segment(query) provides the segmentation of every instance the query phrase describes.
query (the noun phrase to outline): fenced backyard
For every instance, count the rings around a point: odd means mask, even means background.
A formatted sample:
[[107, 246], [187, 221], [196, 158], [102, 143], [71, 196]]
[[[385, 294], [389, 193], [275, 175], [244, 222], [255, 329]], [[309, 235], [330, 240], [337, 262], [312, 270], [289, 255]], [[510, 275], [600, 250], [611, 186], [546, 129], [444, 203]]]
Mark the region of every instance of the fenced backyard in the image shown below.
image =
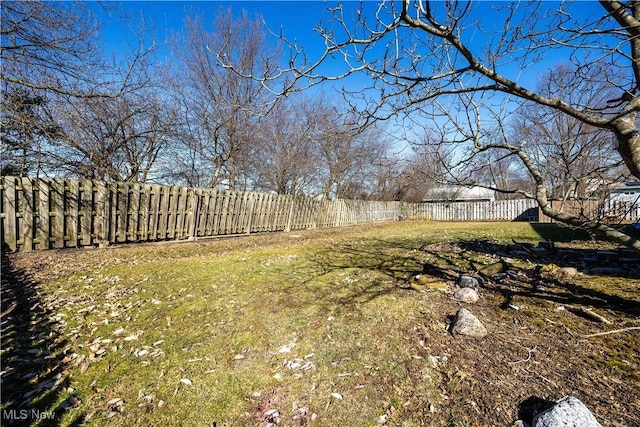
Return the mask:
[[[21, 177], [0, 177], [2, 244], [4, 249], [25, 251], [151, 241], [196, 239], [217, 236], [335, 227], [396, 220], [400, 218], [445, 221], [536, 221], [545, 219], [539, 214], [536, 202], [531, 200], [512, 200], [489, 202], [411, 203], [395, 201], [326, 200], [275, 194], [128, 183], [113, 183], [101, 181], [62, 179], [37, 179]], [[627, 206], [617, 206], [615, 212], [622, 219], [636, 221], [640, 216], [640, 210], [637, 205], [631, 209]]]

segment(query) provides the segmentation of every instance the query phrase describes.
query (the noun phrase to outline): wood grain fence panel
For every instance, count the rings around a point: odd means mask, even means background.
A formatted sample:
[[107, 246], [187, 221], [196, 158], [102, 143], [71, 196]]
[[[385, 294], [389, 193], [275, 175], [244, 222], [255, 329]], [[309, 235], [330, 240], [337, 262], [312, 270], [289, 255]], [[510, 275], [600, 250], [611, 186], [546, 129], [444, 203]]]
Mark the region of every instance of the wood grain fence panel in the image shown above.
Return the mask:
[[287, 231], [288, 222], [290, 215], [290, 208], [289, 197], [284, 195], [279, 195], [278, 223], [278, 227], [276, 231]]
[[222, 202], [220, 192], [217, 190], [213, 189], [210, 190], [211, 204], [209, 209], [210, 213], [210, 222], [209, 229], [212, 236], [220, 235], [220, 225], [222, 206]]
[[200, 197], [201, 189], [189, 189], [188, 194], [188, 202], [187, 217], [188, 233], [189, 239], [193, 239], [197, 237], [197, 215], [199, 210], [200, 202]]
[[18, 234], [19, 238], [18, 242], [20, 245], [20, 251], [31, 251], [35, 248], [33, 247], [34, 233], [34, 226], [36, 211], [34, 189], [33, 183], [30, 178], [24, 177], [21, 180], [18, 194], [19, 200], [18, 204], [19, 208]]
[[235, 198], [235, 207], [234, 212], [235, 210], [234, 229], [234, 234], [240, 234], [244, 228], [244, 218], [246, 214], [246, 204], [244, 196], [244, 192], [237, 192]]
[[186, 208], [187, 188], [182, 187], [176, 190], [176, 200], [174, 201], [175, 211], [175, 217], [174, 238], [179, 239], [183, 238], [185, 234], [185, 216]]
[[205, 190], [200, 188], [194, 189], [194, 194], [197, 195], [198, 203], [194, 210], [193, 220], [195, 221], [195, 226], [193, 236], [196, 237], [200, 237], [204, 236], [204, 225], [207, 218], [206, 202], [207, 198], [207, 194]]
[[3, 185], [2, 186], [2, 218], [3, 224], [2, 231], [3, 245], [9, 248], [9, 250], [13, 251], [18, 249], [17, 243], [18, 239], [17, 230], [17, 215], [18, 211], [16, 187], [16, 178], [12, 177], [1, 177]]
[[46, 180], [42, 179], [35, 182], [35, 185], [37, 189], [37, 206], [36, 233], [34, 242], [36, 250], [44, 250], [50, 248], [50, 222], [51, 218], [50, 213], [50, 183]]
[[50, 248], [50, 225], [51, 221], [50, 198], [50, 185], [49, 180], [41, 179], [35, 182], [37, 189], [37, 208], [38, 214], [36, 230], [35, 249], [40, 250], [45, 250]]
[[241, 234], [245, 228], [245, 223], [247, 212], [246, 192], [237, 192], [236, 204], [237, 216], [235, 224], [235, 234]]
[[220, 212], [219, 219], [218, 234], [222, 235], [226, 234], [228, 229], [229, 215], [228, 211], [229, 209], [229, 205], [230, 201], [228, 192], [224, 191], [220, 191], [219, 194]]
[[270, 194], [262, 194], [261, 196], [259, 220], [260, 227], [259, 227], [258, 231], [262, 232], [269, 231], [268, 226], [268, 222], [269, 212], [272, 195]]
[[212, 226], [211, 228], [213, 214], [212, 213], [212, 208], [214, 207], [215, 201], [211, 190], [207, 189], [208, 190], [203, 191], [203, 198], [201, 210], [202, 210], [201, 227], [200, 236], [209, 236], [213, 235], [212, 232]]
[[174, 186], [173, 186], [168, 189], [167, 194], [167, 200], [166, 209], [167, 213], [166, 238], [171, 239], [177, 238], [176, 237], [177, 217], [179, 188]]
[[65, 203], [65, 230], [66, 246], [71, 247], [78, 247], [78, 234], [79, 212], [79, 182], [76, 180], [69, 180], [66, 182], [64, 195]]
[[237, 193], [234, 191], [229, 191], [228, 194], [229, 200], [228, 215], [228, 219], [227, 234], [235, 234], [235, 230], [238, 214], [237, 197]]
[[227, 234], [236, 234], [236, 227], [238, 219], [239, 214], [238, 197], [238, 193], [234, 191], [229, 191], [229, 206], [228, 210], [229, 216], [228, 227]]
[[161, 240], [167, 239], [169, 227], [170, 200], [171, 196], [171, 188], [164, 186], [160, 186], [160, 198], [161, 202], [160, 206], [158, 232], [157, 238]]
[[263, 225], [264, 203], [266, 195], [263, 193], [256, 193], [255, 196], [254, 216], [252, 228], [252, 232], [259, 232], [263, 231]]
[[270, 217], [269, 219], [271, 205], [273, 196], [272, 194], [263, 194], [260, 209], [260, 229], [259, 231], [263, 232], [270, 231], [269, 227], [270, 223], [269, 224]]
[[79, 239], [78, 246], [87, 246], [92, 244], [91, 234], [93, 214], [93, 182], [88, 180], [79, 181], [79, 206], [78, 210], [79, 220]]
[[200, 194], [200, 203], [198, 215], [198, 229], [197, 236], [203, 237], [208, 235], [207, 230], [207, 223], [209, 214], [209, 210], [211, 195], [209, 190], [202, 190]]
[[146, 241], [150, 239], [152, 220], [152, 215], [153, 205], [152, 186], [135, 184], [132, 187], [132, 197], [135, 196], [136, 200], [139, 204], [139, 208], [136, 210], [134, 206], [130, 206], [129, 210], [133, 215], [134, 211], [138, 218], [137, 229], [135, 230], [136, 240]]
[[94, 243], [104, 243], [108, 240], [105, 238], [106, 220], [107, 222], [106, 213], [106, 186], [105, 182], [99, 181], [94, 182], [93, 195], [93, 208], [91, 213], [93, 226], [92, 231], [92, 239]]
[[65, 183], [61, 180], [57, 179], [50, 181], [49, 191], [51, 215], [53, 215], [53, 219], [50, 223], [50, 230], [53, 248], [60, 249], [65, 247], [65, 202], [64, 198], [65, 194]]
[[239, 201], [241, 208], [236, 230], [237, 233], [244, 233], [246, 229], [246, 225], [249, 213], [248, 192], [244, 191], [239, 194]]
[[271, 227], [269, 231], [280, 231], [280, 222], [282, 214], [282, 199], [280, 195], [274, 195], [273, 197], [271, 221]]
[[209, 197], [208, 218], [207, 222], [208, 234], [212, 236], [223, 234], [221, 230], [222, 223], [223, 205], [224, 198], [222, 191], [215, 189], [209, 189], [208, 191]]
[[256, 197], [255, 193], [251, 192], [252, 193], [247, 193], [247, 205], [248, 203], [247, 212], [247, 220], [245, 226], [245, 231], [244, 229], [245, 234], [249, 234], [252, 232], [252, 228], [254, 223], [254, 219], [256, 203]]
[[149, 234], [148, 239], [153, 241], [158, 240], [158, 234], [161, 212], [161, 186], [156, 184], [157, 185], [146, 186], [149, 188], [150, 200]]
[[129, 218], [129, 196], [130, 198], [129, 187], [127, 184], [117, 184], [117, 222], [116, 243], [122, 243], [127, 242], [128, 238], [127, 234]]
[[16, 221], [16, 215], [17, 211], [16, 202], [16, 189], [15, 178], [7, 176], [5, 177], [0, 176], [1, 208], [1, 218], [2, 223], [1, 230], [2, 250], [7, 249], [14, 252], [17, 248]]

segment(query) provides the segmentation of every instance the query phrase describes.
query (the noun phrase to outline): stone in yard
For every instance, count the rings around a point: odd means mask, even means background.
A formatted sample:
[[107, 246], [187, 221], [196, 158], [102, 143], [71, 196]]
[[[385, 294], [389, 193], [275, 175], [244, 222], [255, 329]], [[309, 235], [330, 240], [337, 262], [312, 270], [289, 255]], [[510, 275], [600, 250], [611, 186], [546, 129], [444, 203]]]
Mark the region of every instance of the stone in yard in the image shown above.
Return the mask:
[[451, 333], [454, 335], [462, 335], [481, 338], [487, 335], [487, 331], [485, 327], [478, 318], [473, 315], [469, 310], [462, 308], [456, 314], [451, 327]]
[[589, 410], [580, 400], [571, 396], [560, 401], [550, 408], [534, 417], [532, 427], [602, 427]]
[[475, 289], [479, 288], [481, 283], [479, 279], [475, 277], [465, 275], [461, 275], [459, 279], [457, 285], [462, 288], [475, 288]]
[[469, 288], [463, 288], [454, 293], [454, 298], [458, 301], [468, 303], [476, 303], [479, 299], [478, 293], [475, 289]]
[[437, 278], [428, 275], [420, 274], [413, 277], [410, 281], [410, 285], [413, 289], [420, 290], [428, 289], [437, 290], [447, 290], [448, 285]]
[[559, 268], [557, 272], [558, 276], [562, 277], [569, 278], [577, 276], [579, 272], [578, 271], [575, 267], [561, 267], [563, 268]]
[[503, 272], [510, 267], [508, 263], [504, 261], [500, 261], [483, 267], [477, 272], [487, 277], [490, 277]]

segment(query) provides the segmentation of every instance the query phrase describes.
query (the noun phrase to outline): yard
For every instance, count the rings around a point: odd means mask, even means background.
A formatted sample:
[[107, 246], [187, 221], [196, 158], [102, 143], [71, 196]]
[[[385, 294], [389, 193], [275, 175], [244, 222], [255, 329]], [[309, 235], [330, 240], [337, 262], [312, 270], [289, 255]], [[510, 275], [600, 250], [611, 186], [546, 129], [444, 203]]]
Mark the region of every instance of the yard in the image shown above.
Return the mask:
[[[597, 249], [617, 249], [550, 224], [536, 226], [526, 223], [454, 223], [407, 221], [354, 227], [212, 239], [187, 243], [161, 243], [3, 255], [2, 288], [2, 424], [146, 426], [176, 425], [195, 426], [279, 425], [358, 426], [386, 425], [465, 426], [509, 425], [518, 418], [527, 419], [546, 402], [572, 394], [584, 402], [604, 426], [640, 426], [640, 271], [637, 263], [597, 265], [580, 261]], [[574, 248], [579, 257], [550, 259], [532, 252], [509, 260], [513, 281], [486, 281], [479, 302], [468, 306], [452, 299], [455, 278], [505, 258], [513, 241], [537, 243], [552, 237], [560, 248]], [[452, 316], [464, 305], [486, 325], [489, 333], [484, 339], [453, 337], [447, 330]], [[606, 318], [610, 324], [595, 322], [558, 307], [584, 307]], [[412, 277], [428, 270], [436, 286], [412, 287]], [[576, 266], [579, 273], [568, 278], [557, 273], [561, 266]]]

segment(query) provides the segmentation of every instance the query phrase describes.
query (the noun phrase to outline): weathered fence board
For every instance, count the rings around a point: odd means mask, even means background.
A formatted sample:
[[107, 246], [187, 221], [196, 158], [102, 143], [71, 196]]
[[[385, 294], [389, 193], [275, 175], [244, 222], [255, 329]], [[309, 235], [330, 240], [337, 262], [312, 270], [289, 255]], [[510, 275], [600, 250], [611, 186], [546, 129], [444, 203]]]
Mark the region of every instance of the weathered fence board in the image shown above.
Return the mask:
[[[531, 200], [516, 200], [493, 202], [427, 203], [384, 202], [351, 200], [320, 200], [295, 196], [261, 193], [228, 191], [130, 183], [108, 183], [99, 181], [0, 177], [1, 227], [2, 244], [10, 249], [24, 251], [132, 242], [189, 239], [222, 235], [294, 230], [353, 225], [369, 222], [396, 220], [400, 218], [448, 221], [538, 220], [537, 204]], [[639, 206], [620, 202], [598, 207], [600, 216], [635, 221], [640, 217]]]

